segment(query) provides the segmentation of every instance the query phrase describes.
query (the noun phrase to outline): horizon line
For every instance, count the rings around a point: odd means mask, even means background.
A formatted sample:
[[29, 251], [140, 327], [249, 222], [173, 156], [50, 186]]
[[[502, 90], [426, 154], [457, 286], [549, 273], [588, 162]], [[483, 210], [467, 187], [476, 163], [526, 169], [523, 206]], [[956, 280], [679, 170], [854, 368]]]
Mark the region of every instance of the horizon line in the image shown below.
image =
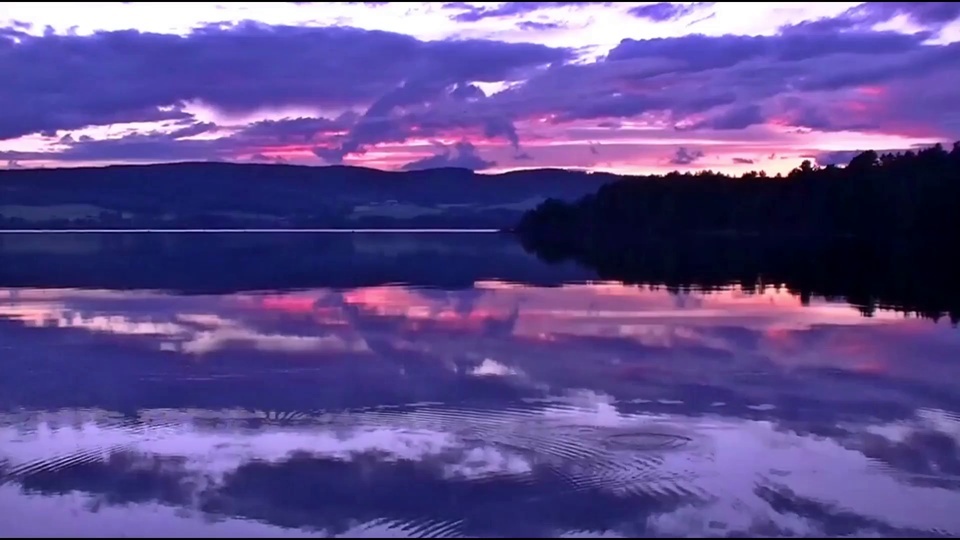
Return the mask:
[[0, 167], [0, 172], [9, 171], [47, 171], [85, 169], [105, 169], [115, 167], [139, 167], [191, 165], [269, 166], [318, 169], [333, 168], [340, 168], [361, 169], [385, 173], [396, 173], [403, 174], [445, 170], [456, 171], [464, 171], [478, 175], [493, 176], [526, 171], [552, 171], [579, 172], [589, 174], [607, 174], [621, 176], [642, 176], [635, 174], [626, 174], [595, 170], [579, 167], [521, 167], [505, 169], [478, 170], [462, 167], [439, 167], [409, 170], [397, 169], [382, 169], [363, 165], [341, 164], [314, 164], [207, 160], [188, 160], [184, 161], [164, 161], [137, 163], [84, 164], [72, 165], [68, 163], [61, 163], [56, 166], [10, 167]]
[[[776, 175], [763, 169], [753, 169], [737, 175], [706, 167], [681, 171], [678, 167], [671, 170], [636, 172], [623, 172], [600, 168], [543, 166], [539, 167], [492, 168], [481, 170], [476, 170], [464, 167], [438, 167], [408, 170], [400, 169], [382, 169], [364, 165], [344, 164], [315, 164], [272, 162], [259, 162], [216, 160], [185, 160], [183, 161], [164, 161], [96, 164], [84, 163], [73, 165], [69, 162], [58, 162], [56, 166], [14, 166], [0, 167], [0, 174], [9, 171], [59, 171], [119, 168], [124, 167], [141, 167], [199, 165], [259, 166], [319, 169], [334, 168], [359, 169], [388, 174], [406, 174], [436, 171], [465, 171], [473, 175], [486, 176], [498, 176], [522, 172], [551, 171], [574, 172], [590, 175], [604, 175], [620, 177], [663, 177], [674, 173], [684, 175], [695, 175], [701, 173], [713, 173], [731, 177], [735, 177], [750, 173], [765, 173], [771, 176]], [[925, 150], [939, 145], [949, 152], [952, 146], [960, 145], [960, 139], [946, 138], [935, 143], [916, 145], [907, 149], [887, 149], [867, 148], [845, 151], [853, 153], [874, 152], [879, 155], [888, 154], [897, 155]], [[813, 156], [800, 156], [808, 161], [812, 160]], [[847, 163], [836, 163], [832, 166], [845, 166]]]
[[0, 230], [0, 235], [5, 234], [67, 234], [71, 233], [82, 234], [115, 233], [251, 233], [349, 233], [357, 234], [362, 233], [442, 233], [446, 234], [455, 233], [482, 233], [486, 234], [502, 232], [504, 229], [485, 228], [481, 229], [425, 228], [395, 229], [384, 228], [356, 229], [339, 228], [317, 229], [234, 229], [227, 228], [207, 229], [151, 229], [18, 229]]

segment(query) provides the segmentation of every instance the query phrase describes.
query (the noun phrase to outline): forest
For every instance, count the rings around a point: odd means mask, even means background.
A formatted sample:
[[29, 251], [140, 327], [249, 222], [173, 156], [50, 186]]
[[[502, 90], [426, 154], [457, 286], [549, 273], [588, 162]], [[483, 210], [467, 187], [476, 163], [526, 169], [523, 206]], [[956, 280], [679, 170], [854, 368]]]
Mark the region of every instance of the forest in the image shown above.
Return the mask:
[[960, 142], [947, 151], [942, 145], [901, 153], [861, 152], [845, 166], [816, 167], [808, 160], [785, 176], [770, 177], [758, 172], [735, 177], [707, 171], [619, 180], [571, 202], [549, 199], [523, 216], [515, 229], [527, 249], [550, 261], [575, 260], [597, 271], [605, 278], [676, 287], [720, 287], [734, 283], [752, 287], [759, 283], [785, 286], [808, 299], [811, 295], [845, 298], [868, 314], [877, 308], [889, 307], [934, 318], [947, 316], [960, 321], [960, 288], [955, 284], [960, 268], [954, 253], [960, 237]]

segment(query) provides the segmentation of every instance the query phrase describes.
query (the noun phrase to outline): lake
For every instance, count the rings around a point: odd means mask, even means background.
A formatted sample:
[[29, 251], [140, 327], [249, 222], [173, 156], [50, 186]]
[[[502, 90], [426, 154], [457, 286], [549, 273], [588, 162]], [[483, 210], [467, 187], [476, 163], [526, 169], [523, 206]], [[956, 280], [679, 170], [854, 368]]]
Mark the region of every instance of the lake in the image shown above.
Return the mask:
[[774, 285], [754, 291], [735, 285], [707, 291], [600, 282], [591, 269], [571, 263], [546, 264], [504, 235], [415, 234], [112, 234], [0, 235], [0, 528], [5, 536], [278, 536], [512, 537], [893, 536], [954, 537], [960, 531], [960, 331], [945, 320], [910, 317], [891, 309], [876, 309], [870, 317], [846, 302], [802, 298]]

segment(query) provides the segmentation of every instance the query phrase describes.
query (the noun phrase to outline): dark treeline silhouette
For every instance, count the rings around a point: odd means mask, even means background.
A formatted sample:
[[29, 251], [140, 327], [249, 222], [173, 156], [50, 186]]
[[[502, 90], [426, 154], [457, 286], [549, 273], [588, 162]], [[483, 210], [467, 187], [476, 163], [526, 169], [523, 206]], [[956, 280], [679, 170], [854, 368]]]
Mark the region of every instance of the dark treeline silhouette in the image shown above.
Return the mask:
[[807, 161], [786, 176], [769, 177], [752, 171], [738, 178], [710, 172], [629, 179], [605, 185], [596, 192], [571, 203], [550, 199], [524, 215], [516, 228], [526, 248], [549, 261], [573, 259], [592, 268], [605, 278], [683, 288], [697, 286], [709, 288], [737, 283], [750, 287], [758, 283], [780, 284], [807, 299], [812, 295], [846, 299], [869, 314], [878, 307], [892, 308], [933, 318], [948, 316], [955, 322], [960, 320], [960, 265], [953, 253], [960, 237], [960, 142], [948, 152], [940, 145], [915, 152], [880, 155], [870, 150], [857, 155], [844, 167], [816, 167]]
[[315, 167], [273, 164], [227, 163], [178, 163], [166, 164], [48, 169], [0, 170], [0, 229], [102, 229], [265, 228], [508, 228], [525, 212], [548, 197], [571, 201], [616, 178], [610, 175], [547, 169], [488, 175], [455, 168], [389, 172], [360, 167], [340, 166]]

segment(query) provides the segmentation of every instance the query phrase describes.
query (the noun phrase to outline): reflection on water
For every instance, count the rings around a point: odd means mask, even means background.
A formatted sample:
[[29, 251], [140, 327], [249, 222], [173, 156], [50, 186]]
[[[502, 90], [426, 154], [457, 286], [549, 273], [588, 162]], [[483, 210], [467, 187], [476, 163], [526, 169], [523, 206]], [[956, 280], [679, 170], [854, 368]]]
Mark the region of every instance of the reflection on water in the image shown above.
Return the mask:
[[613, 284], [574, 284], [547, 288], [490, 280], [461, 291], [394, 286], [183, 296], [146, 291], [13, 288], [0, 290], [0, 526], [6, 535], [417, 536], [778, 536], [783, 535], [954, 536], [960, 534], [960, 332], [948, 325], [882, 312], [869, 319], [847, 305], [813, 301], [807, 308], [786, 292], [672, 293]]

